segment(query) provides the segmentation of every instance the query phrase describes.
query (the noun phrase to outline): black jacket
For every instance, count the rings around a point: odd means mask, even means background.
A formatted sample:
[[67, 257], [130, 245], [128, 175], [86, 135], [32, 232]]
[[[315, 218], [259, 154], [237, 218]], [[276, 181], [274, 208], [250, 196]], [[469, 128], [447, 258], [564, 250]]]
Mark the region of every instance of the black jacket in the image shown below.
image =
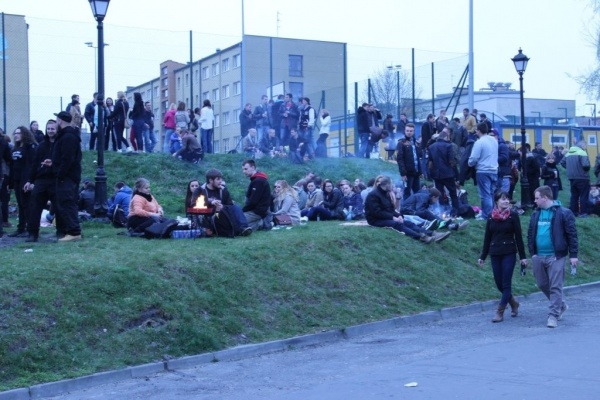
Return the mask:
[[369, 113], [367, 110], [362, 107], [358, 107], [356, 115], [357, 121], [357, 128], [359, 133], [361, 133], [365, 134], [370, 132]]
[[30, 172], [30, 176], [28, 182], [33, 183], [38, 179], [55, 179], [55, 175], [52, 167], [42, 165], [42, 162], [47, 159], [52, 159], [52, 151], [53, 143], [51, 143], [49, 139], [46, 135], [44, 139], [41, 143], [40, 141], [35, 153], [33, 162], [33, 166]]
[[52, 156], [52, 167], [58, 181], [64, 181], [66, 178], [71, 180], [79, 185], [81, 178], [81, 162], [82, 158], [81, 147], [81, 140], [75, 129], [71, 125], [59, 130], [53, 147]]
[[22, 188], [25, 183], [28, 182], [33, 166], [36, 148], [36, 144], [28, 144], [18, 147], [14, 147], [12, 151], [12, 160], [10, 172], [10, 181], [15, 189]]
[[[399, 141], [397, 147], [397, 153], [396, 160], [398, 165], [400, 176], [420, 176], [422, 173], [419, 159], [422, 158], [422, 149], [414, 143], [414, 138]], [[414, 155], [416, 151], [417, 160], [415, 160]], [[413, 149], [413, 144], [414, 146], [414, 152]]]
[[246, 193], [246, 201], [243, 210], [244, 212], [251, 211], [263, 218], [266, 217], [269, 211], [271, 203], [271, 192], [269, 183], [267, 179], [267, 175], [262, 172], [256, 172], [250, 179], [251, 181]]
[[240, 114], [239, 118], [240, 124], [240, 132], [242, 137], [244, 137], [248, 134], [248, 130], [252, 128], [256, 128], [256, 121], [251, 111], [247, 111], [245, 108]]
[[376, 221], [385, 221], [390, 220], [401, 215], [400, 213], [395, 210], [395, 206], [392, 201], [388, 193], [377, 187], [370, 192], [367, 196], [364, 207], [365, 207], [365, 216], [369, 224], [372, 224]]
[[492, 256], [513, 254], [518, 251], [519, 259], [526, 259], [519, 214], [511, 210], [510, 216], [505, 221], [498, 221], [491, 218], [487, 219], [483, 246], [481, 254], [479, 258], [484, 261], [488, 254]]
[[429, 147], [430, 158], [429, 156], [430, 174], [433, 179], [445, 179], [455, 177], [454, 167], [456, 166], [456, 159], [453, 146], [450, 142], [443, 140], [438, 140]]
[[3, 176], [8, 174], [9, 172], [8, 170], [6, 171], [3, 170], [2, 161], [5, 161], [7, 165], [11, 166], [10, 165], [12, 161], [11, 152], [11, 150], [8, 144], [3, 137], [0, 137], [0, 179], [4, 177]]
[[331, 192], [323, 191], [323, 202], [322, 206], [326, 208], [331, 211], [335, 218], [343, 220], [345, 219], [345, 215], [343, 211], [344, 207], [343, 194], [338, 188], [334, 188]]
[[[561, 206], [555, 202], [551, 208], [555, 211], [551, 221], [551, 228], [550, 232], [556, 258], [561, 258], [569, 255], [570, 258], [577, 258], [578, 254], [578, 241], [575, 218], [573, 213], [568, 209]], [[540, 210], [538, 209], [532, 214], [528, 230], [528, 246], [531, 257], [537, 254], [536, 243], [536, 239]]]
[[402, 213], [410, 215], [413, 215], [419, 212], [427, 211], [430, 205], [430, 197], [429, 193], [420, 191], [411, 195], [407, 198], [402, 201], [401, 208]]
[[129, 110], [129, 106], [128, 102], [124, 101], [123, 99], [119, 99], [115, 104], [112, 112], [108, 118], [115, 123], [123, 123], [127, 114]]

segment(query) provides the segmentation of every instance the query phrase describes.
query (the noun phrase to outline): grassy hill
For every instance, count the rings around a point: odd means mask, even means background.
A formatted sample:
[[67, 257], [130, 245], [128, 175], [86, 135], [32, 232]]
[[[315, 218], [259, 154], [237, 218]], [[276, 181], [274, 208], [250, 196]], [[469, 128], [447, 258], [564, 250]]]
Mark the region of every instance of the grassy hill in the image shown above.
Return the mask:
[[[83, 242], [60, 244], [44, 241], [32, 245], [23, 243], [2, 250], [0, 284], [0, 391], [7, 389], [175, 357], [324, 330], [499, 297], [493, 285], [490, 267], [478, 268], [476, 264], [482, 240], [483, 223], [473, 221], [470, 227], [439, 244], [425, 245], [386, 229], [340, 226], [338, 222], [317, 222], [287, 230], [257, 232], [248, 237], [232, 239], [215, 238], [195, 240], [146, 240], [117, 235], [117, 228], [86, 222]], [[191, 166], [161, 154], [129, 156], [108, 153], [106, 159], [109, 188], [120, 179], [132, 184], [138, 176], [150, 178], [152, 189], [169, 216], [184, 215], [183, 202], [187, 182], [194, 178], [202, 179], [207, 168], [221, 168], [234, 199], [241, 203], [248, 180], [241, 174], [242, 155], [209, 155], [202, 166]], [[258, 161], [259, 168], [269, 175], [271, 183], [282, 178], [294, 182], [309, 170], [333, 180], [371, 177], [383, 173], [397, 177], [396, 165], [378, 160], [346, 159], [324, 159], [302, 167], [271, 159]], [[576, 278], [568, 277], [568, 285], [599, 280], [600, 274], [591, 264], [596, 247], [597, 218], [578, 220], [582, 263]], [[516, 295], [537, 291], [532, 275], [518, 276], [513, 279]], [[84, 177], [95, 176], [94, 153], [85, 152]], [[468, 186], [472, 203], [477, 204], [476, 190]], [[521, 222], [525, 228], [530, 218], [524, 217]], [[51, 229], [42, 235], [52, 236]]]

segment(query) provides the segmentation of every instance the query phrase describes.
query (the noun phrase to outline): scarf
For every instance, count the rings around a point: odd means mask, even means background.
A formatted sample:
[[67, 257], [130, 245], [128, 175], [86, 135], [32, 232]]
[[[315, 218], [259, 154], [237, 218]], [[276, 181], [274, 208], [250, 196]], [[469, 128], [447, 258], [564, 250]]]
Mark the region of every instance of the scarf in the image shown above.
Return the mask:
[[492, 212], [491, 217], [493, 220], [498, 221], [504, 221], [508, 219], [510, 215], [511, 211], [510, 208], [508, 208], [502, 211], [499, 208], [495, 207]]
[[136, 190], [134, 193], [134, 195], [138, 195], [146, 199], [147, 201], [152, 202], [152, 198], [153, 199], [151, 194], [148, 194], [142, 193]]

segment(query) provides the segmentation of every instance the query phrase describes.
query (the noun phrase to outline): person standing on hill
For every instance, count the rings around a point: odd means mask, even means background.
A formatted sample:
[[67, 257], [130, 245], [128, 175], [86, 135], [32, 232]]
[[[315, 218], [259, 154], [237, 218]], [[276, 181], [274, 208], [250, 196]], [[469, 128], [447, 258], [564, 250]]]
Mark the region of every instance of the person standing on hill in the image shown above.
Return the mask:
[[582, 140], [570, 148], [561, 161], [561, 165], [566, 168], [567, 176], [570, 182], [570, 187], [571, 193], [569, 207], [572, 212], [578, 217], [586, 217], [588, 212], [587, 209], [587, 200], [589, 196], [590, 186], [590, 180], [589, 171], [591, 167], [589, 158], [586, 152], [586, 143]]
[[271, 192], [267, 174], [257, 171], [255, 161], [251, 159], [247, 159], [242, 164], [242, 171], [244, 175], [250, 179], [250, 183], [246, 192], [246, 199], [243, 211], [249, 226], [254, 231], [261, 230], [270, 230], [272, 227], [272, 215], [270, 211], [271, 201]]

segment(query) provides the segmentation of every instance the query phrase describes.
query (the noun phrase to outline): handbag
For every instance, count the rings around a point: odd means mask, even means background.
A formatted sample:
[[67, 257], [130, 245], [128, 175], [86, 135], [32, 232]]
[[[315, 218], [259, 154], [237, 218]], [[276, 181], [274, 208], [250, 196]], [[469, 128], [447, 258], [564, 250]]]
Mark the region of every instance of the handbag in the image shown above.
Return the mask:
[[277, 214], [273, 216], [273, 217], [275, 225], [280, 225], [284, 226], [287, 225], [292, 225], [292, 222], [291, 217], [287, 214]]
[[125, 107], [123, 104], [124, 123], [124, 127], [127, 129], [128, 129], [132, 126], [131, 125], [130, 119], [128, 119], [126, 114]]

